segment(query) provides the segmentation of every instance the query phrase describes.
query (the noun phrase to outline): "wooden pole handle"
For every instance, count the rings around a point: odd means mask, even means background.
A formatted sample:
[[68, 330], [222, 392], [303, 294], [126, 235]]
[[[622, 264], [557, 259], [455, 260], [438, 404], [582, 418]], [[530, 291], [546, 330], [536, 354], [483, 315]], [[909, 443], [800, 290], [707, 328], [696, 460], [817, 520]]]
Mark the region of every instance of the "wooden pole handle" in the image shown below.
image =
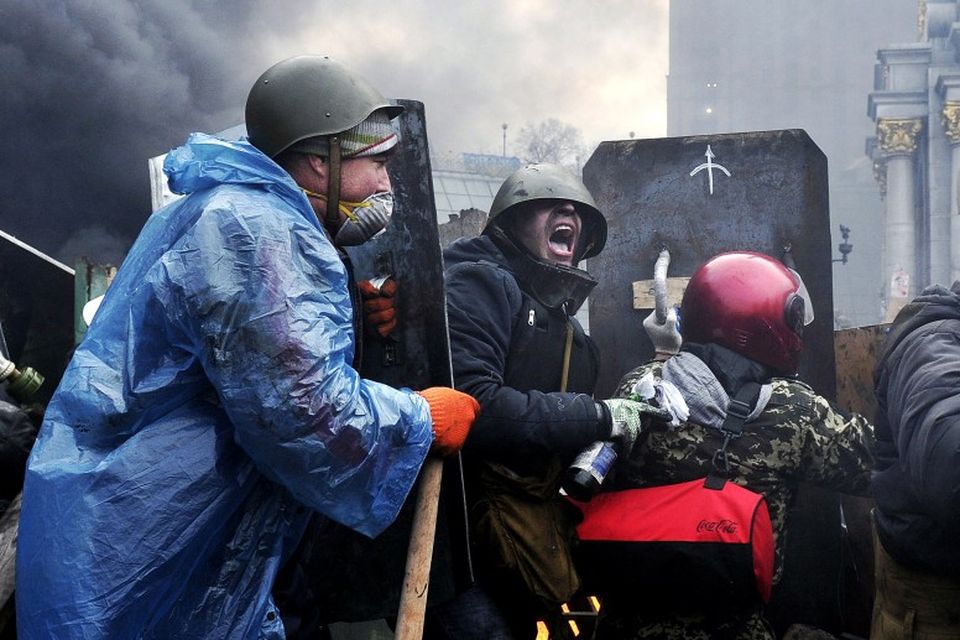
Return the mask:
[[423, 631], [436, 527], [443, 468], [443, 462], [439, 458], [427, 457], [422, 468], [416, 508], [408, 551], [404, 582], [402, 589], [395, 636], [396, 640], [421, 640]]

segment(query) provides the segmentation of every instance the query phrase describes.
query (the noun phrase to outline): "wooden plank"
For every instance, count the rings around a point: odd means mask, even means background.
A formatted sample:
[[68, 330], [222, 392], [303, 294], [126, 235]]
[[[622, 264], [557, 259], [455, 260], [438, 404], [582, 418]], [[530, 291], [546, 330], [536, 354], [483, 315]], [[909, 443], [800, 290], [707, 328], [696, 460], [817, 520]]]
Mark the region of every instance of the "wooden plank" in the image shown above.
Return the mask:
[[[847, 528], [845, 535], [848, 545], [847, 570], [842, 592], [846, 629], [864, 637], [869, 635], [874, 587], [873, 544], [871, 521], [872, 499], [841, 495], [841, 503], [845, 513]], [[843, 409], [858, 413], [875, 422], [876, 404], [873, 388], [873, 371], [890, 325], [883, 324], [835, 331], [837, 404]]]
[[[654, 290], [654, 279], [636, 281], [632, 283], [633, 297], [633, 308], [640, 310], [655, 309]], [[667, 298], [669, 306], [676, 306], [680, 304], [684, 292], [690, 279], [689, 277], [668, 277], [666, 281], [667, 287]]]

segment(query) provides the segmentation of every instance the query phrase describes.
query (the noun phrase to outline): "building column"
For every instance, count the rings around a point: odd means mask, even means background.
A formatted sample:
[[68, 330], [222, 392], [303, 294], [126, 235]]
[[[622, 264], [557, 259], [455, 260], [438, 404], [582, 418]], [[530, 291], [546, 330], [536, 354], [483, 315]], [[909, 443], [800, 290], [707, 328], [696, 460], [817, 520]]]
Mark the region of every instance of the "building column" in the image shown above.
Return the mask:
[[916, 187], [914, 181], [914, 158], [922, 125], [922, 119], [904, 119], [882, 118], [877, 121], [877, 136], [880, 150], [886, 158], [886, 187], [885, 255], [883, 269], [887, 303], [885, 320], [890, 322], [896, 314], [916, 293], [917, 274], [915, 201]]
[[949, 101], [944, 103], [942, 114], [942, 121], [946, 137], [951, 144], [950, 191], [950, 281], [944, 285], [960, 279], [960, 101]]

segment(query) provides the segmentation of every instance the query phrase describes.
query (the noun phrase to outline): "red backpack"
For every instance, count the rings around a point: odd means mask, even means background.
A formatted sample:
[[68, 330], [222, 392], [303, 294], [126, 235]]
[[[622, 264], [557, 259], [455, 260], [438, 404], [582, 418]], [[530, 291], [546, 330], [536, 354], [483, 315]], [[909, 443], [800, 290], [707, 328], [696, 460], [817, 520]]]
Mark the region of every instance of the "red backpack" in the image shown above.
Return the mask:
[[638, 605], [671, 611], [690, 609], [700, 611], [766, 602], [770, 599], [774, 566], [773, 530], [764, 496], [727, 480], [726, 448], [731, 439], [738, 437], [759, 393], [760, 385], [750, 382], [731, 400], [726, 420], [721, 428], [725, 439], [713, 459], [714, 470], [705, 478], [674, 484], [601, 493], [586, 503], [572, 501], [583, 512], [583, 520], [578, 526], [577, 567], [588, 592], [630, 600]]

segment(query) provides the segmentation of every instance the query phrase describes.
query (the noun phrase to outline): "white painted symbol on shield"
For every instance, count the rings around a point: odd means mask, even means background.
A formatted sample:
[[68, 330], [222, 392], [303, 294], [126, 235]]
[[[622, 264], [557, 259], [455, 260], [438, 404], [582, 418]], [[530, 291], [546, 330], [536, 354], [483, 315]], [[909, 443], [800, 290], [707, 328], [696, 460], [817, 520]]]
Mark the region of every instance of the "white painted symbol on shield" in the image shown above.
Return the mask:
[[722, 165], [718, 163], [714, 163], [712, 159], [716, 157], [712, 151], [711, 146], [708, 144], [705, 154], [707, 161], [694, 168], [689, 174], [691, 177], [702, 170], [706, 169], [708, 173], [709, 192], [712, 196], [714, 189], [713, 170], [717, 169], [723, 172], [727, 177], [731, 177], [731, 172]]

